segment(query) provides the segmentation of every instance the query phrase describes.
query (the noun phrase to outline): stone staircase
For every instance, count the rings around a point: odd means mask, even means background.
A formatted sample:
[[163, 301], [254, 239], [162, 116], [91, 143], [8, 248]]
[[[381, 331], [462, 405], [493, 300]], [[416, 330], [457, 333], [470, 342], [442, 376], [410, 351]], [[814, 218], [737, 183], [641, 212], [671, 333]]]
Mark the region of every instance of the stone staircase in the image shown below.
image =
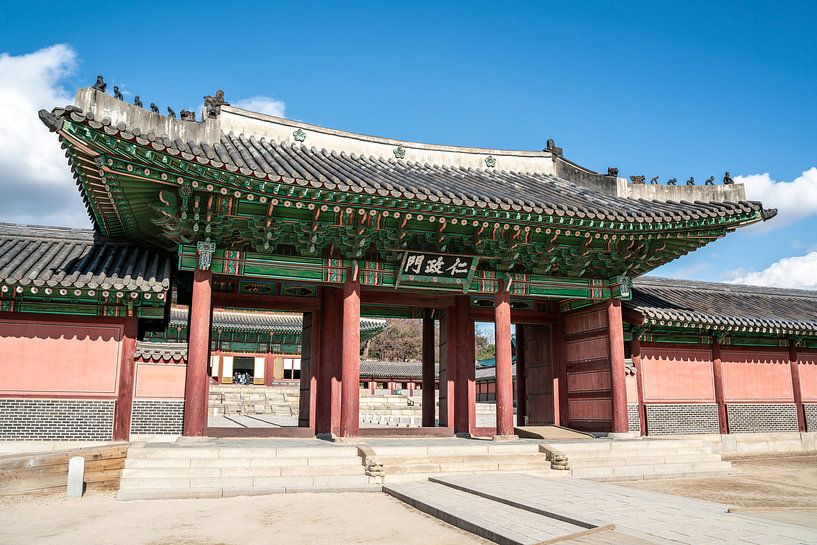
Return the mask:
[[297, 416], [299, 404], [299, 392], [297, 386], [277, 385], [268, 387], [259, 385], [211, 385], [209, 394], [208, 415], [214, 416], [249, 415], [263, 414], [277, 416]]
[[722, 460], [720, 454], [714, 453], [710, 445], [700, 440], [692, 439], [649, 439], [615, 440], [598, 439], [590, 441], [560, 442], [547, 442], [548, 445], [567, 455], [572, 476], [602, 481], [633, 480], [697, 476], [729, 473], [731, 469], [731, 463]]
[[366, 476], [364, 466], [355, 445], [336, 445], [315, 440], [229, 440], [208, 439], [197, 441], [180, 441], [176, 443], [133, 444], [129, 450], [122, 475], [118, 500], [143, 499], [206, 498], [310, 491], [311, 492], [336, 490], [353, 491], [379, 490], [379, 478]]
[[538, 443], [523, 441], [507, 443], [473, 440], [455, 439], [445, 440], [437, 439], [429, 441], [415, 440], [391, 441], [387, 440], [381, 441], [372, 439], [367, 442], [382, 467], [384, 483], [423, 481], [433, 476], [451, 473], [508, 472], [536, 472], [542, 474], [565, 474], [569, 472], [551, 471], [546, 453], [541, 450]]

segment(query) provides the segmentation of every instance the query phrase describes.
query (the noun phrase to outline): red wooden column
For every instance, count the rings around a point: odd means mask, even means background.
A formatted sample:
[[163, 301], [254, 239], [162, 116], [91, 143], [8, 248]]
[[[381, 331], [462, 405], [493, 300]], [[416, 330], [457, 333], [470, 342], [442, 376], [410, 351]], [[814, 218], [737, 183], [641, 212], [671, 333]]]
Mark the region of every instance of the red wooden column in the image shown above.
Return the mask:
[[135, 370], [135, 362], [134, 357], [138, 333], [138, 317], [130, 316], [125, 319], [123, 330], [120, 358], [118, 391], [115, 409], [113, 432], [113, 441], [129, 441], [134, 390]]
[[320, 323], [321, 333], [317, 373], [318, 379], [315, 426], [316, 434], [323, 435], [338, 434], [340, 427], [341, 395], [341, 385], [340, 376], [342, 344], [342, 293], [340, 289], [332, 287], [320, 287], [321, 296]]
[[512, 366], [511, 322], [510, 311], [510, 292], [504, 289], [504, 285], [500, 281], [499, 290], [495, 296], [494, 314], [495, 320], [495, 334], [496, 364], [495, 368], [496, 378], [496, 434], [500, 437], [514, 435], [513, 414], [513, 389]]
[[719, 430], [721, 434], [725, 434], [729, 433], [728, 426], [728, 418], [724, 395], [722, 366], [721, 353], [721, 347], [718, 339], [713, 339], [712, 346], [713, 373], [714, 381], [715, 398], [718, 410]]
[[341, 382], [342, 393], [340, 437], [357, 437], [359, 433], [359, 379], [360, 357], [360, 281], [356, 277], [347, 279], [343, 286], [342, 347], [341, 364]]
[[455, 364], [457, 368], [455, 380], [454, 431], [459, 434], [472, 434], [476, 423], [475, 356], [475, 344], [474, 325], [469, 315], [470, 305], [470, 298], [466, 296], [456, 296], [454, 310], [457, 316], [456, 327], [457, 360]]
[[621, 306], [621, 300], [613, 299], [607, 307], [608, 321], [609, 350], [611, 366], [612, 427], [612, 433], [624, 433], [628, 432], [627, 404], [626, 393], [625, 357], [623, 335], [623, 326]]
[[789, 340], [789, 360], [792, 379], [792, 385], [798, 425], [798, 429], [801, 433], [806, 431], [805, 411], [802, 399], [802, 391], [800, 381], [799, 364], [797, 355], [797, 351], [793, 340]]
[[526, 426], [527, 406], [526, 363], [525, 336], [525, 326], [521, 324], [516, 324], [516, 387], [517, 393], [516, 397], [517, 419], [517, 426]]
[[454, 306], [446, 308], [444, 317], [440, 319], [440, 335], [441, 339], [439, 383], [439, 427], [454, 428], [455, 400], [455, 390], [457, 371], [457, 316]]
[[646, 407], [644, 403], [643, 388], [643, 380], [641, 358], [641, 345], [639, 339], [635, 338], [631, 342], [631, 354], [635, 370], [635, 376], [636, 380], [640, 429], [640, 435], [644, 436], [648, 435], [646, 413]]
[[553, 375], [558, 378], [558, 388], [553, 391], [554, 398], [558, 397], [558, 413], [554, 413], [554, 424], [568, 426], [570, 419], [568, 399], [567, 359], [566, 352], [564, 315], [560, 313], [556, 322], [553, 326]]
[[431, 309], [426, 309], [423, 320], [422, 337], [422, 427], [435, 427], [435, 339], [434, 322]]
[[208, 387], [208, 368], [210, 347], [212, 271], [197, 269], [194, 273], [192, 299], [189, 316], [188, 355], [186, 373], [183, 435], [188, 436], [199, 436], [203, 435], [206, 422]]

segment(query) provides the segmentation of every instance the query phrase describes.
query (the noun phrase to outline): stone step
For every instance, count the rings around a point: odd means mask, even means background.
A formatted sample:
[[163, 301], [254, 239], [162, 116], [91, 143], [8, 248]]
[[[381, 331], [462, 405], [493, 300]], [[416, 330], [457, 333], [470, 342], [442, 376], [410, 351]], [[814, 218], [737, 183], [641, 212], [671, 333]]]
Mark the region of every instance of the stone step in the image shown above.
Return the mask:
[[655, 456], [610, 457], [588, 458], [576, 458], [567, 456], [571, 467], [590, 467], [603, 466], [612, 467], [619, 466], [650, 465], [665, 464], [669, 463], [676, 464], [698, 463], [709, 462], [721, 462], [721, 455], [713, 454], [699, 454], [701, 455]]
[[357, 448], [352, 446], [300, 447], [269, 448], [261, 447], [182, 447], [167, 445], [163, 446], [136, 448], [130, 448], [128, 452], [128, 458], [186, 458], [190, 459], [207, 458], [239, 458], [262, 459], [289, 458], [334, 458], [357, 457]]
[[567, 449], [560, 451], [568, 456], [571, 461], [602, 459], [625, 459], [642, 458], [673, 457], [692, 458], [698, 456], [712, 456], [711, 450], [707, 448], [701, 448], [699, 449], [651, 449], [624, 451], [610, 451], [610, 450], [573, 452]]
[[473, 445], [469, 444], [417, 446], [409, 445], [372, 445], [373, 450], [378, 457], [404, 457], [453, 456], [469, 456], [495, 454], [528, 454], [540, 452], [538, 443], [528, 442], [513, 442], [505, 443], [499, 442], [475, 441]]
[[132, 500], [175, 499], [200, 499], [245, 496], [254, 496], [287, 493], [327, 493], [350, 492], [380, 492], [383, 487], [379, 484], [365, 484], [363, 485], [346, 485], [342, 487], [325, 486], [315, 487], [262, 487], [240, 488], [195, 488], [173, 489], [140, 489], [120, 490], [116, 499], [125, 501]]
[[539, 462], [547, 459], [543, 453], [525, 453], [506, 454], [440, 455], [418, 456], [378, 456], [378, 460], [385, 465], [407, 465], [427, 463], [442, 464], [461, 463], [465, 462], [472, 463], [479, 463], [483, 462], [494, 463], [507, 461], [520, 463], [525, 462]]
[[711, 461], [696, 463], [672, 463], [641, 465], [607, 466], [579, 467], [572, 467], [571, 473], [574, 477], [605, 481], [616, 480], [635, 480], [694, 476], [701, 475], [723, 474], [731, 471], [731, 463], [720, 461]]
[[364, 475], [319, 475], [312, 476], [233, 477], [205, 478], [153, 478], [123, 479], [120, 488], [120, 493], [136, 490], [169, 490], [184, 491], [190, 489], [217, 489], [224, 490], [233, 489], [247, 491], [254, 489], [267, 491], [272, 490], [283, 490], [293, 488], [305, 491], [311, 489], [321, 487], [328, 487], [339, 488], [364, 486], [372, 484], [371, 478]]
[[417, 509], [466, 531], [473, 533], [491, 541], [507, 545], [530, 545], [565, 540], [587, 534], [595, 529], [521, 509], [436, 483], [425, 482], [384, 485], [383, 490], [387, 493]]
[[122, 473], [122, 479], [170, 479], [217, 478], [227, 477], [231, 478], [242, 477], [260, 477], [338, 475], [364, 475], [364, 469], [362, 465], [346, 465], [342, 466], [299, 466], [219, 467], [144, 467], [140, 468], [126, 467]]

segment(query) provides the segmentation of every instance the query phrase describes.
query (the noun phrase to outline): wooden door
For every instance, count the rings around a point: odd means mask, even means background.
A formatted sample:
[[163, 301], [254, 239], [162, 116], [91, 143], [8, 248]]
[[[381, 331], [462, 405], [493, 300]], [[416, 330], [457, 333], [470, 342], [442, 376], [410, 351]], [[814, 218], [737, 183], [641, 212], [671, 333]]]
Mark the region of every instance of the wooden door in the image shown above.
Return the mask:
[[529, 426], [554, 424], [553, 399], [553, 374], [550, 345], [550, 327], [546, 325], [526, 325], [524, 336], [524, 352], [525, 364], [526, 406]]

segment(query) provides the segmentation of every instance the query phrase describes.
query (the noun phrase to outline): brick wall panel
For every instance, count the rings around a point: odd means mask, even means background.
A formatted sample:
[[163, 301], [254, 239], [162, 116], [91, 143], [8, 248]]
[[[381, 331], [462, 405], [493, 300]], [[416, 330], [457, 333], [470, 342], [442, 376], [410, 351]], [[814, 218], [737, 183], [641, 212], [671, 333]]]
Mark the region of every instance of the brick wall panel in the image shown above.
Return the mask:
[[131, 434], [150, 434], [173, 435], [182, 434], [183, 424], [184, 401], [172, 400], [135, 400], [133, 404], [131, 427]]
[[716, 404], [663, 404], [659, 405], [646, 405], [648, 435], [698, 434], [719, 433], [718, 410]]
[[34, 399], [0, 399], [0, 440], [66, 440], [105, 441], [112, 439], [115, 401], [111, 400]]
[[640, 421], [639, 408], [637, 403], [632, 405], [632, 403], [628, 405], [627, 409], [628, 419], [628, 430], [631, 432], [640, 432]]
[[806, 431], [811, 432], [817, 432], [817, 404], [805, 404], [804, 407], [805, 411], [806, 427]]
[[747, 404], [727, 404], [727, 411], [730, 433], [755, 432], [798, 432], [796, 409], [794, 404]]

